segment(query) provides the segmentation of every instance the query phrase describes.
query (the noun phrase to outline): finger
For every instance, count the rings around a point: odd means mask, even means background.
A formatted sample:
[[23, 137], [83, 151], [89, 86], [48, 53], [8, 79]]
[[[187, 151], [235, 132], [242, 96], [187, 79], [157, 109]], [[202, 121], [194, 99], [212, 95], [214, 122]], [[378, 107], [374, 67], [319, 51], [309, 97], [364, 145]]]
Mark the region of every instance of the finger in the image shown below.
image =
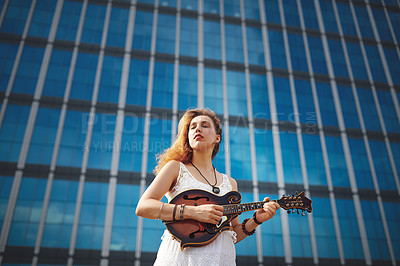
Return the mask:
[[214, 205], [216, 210], [221, 211], [219, 212], [223, 212], [224, 208], [223, 206], [219, 205]]
[[276, 211], [276, 210], [273, 206], [269, 205], [267, 205], [266, 208], [264, 208], [265, 211], [271, 215], [275, 215]]

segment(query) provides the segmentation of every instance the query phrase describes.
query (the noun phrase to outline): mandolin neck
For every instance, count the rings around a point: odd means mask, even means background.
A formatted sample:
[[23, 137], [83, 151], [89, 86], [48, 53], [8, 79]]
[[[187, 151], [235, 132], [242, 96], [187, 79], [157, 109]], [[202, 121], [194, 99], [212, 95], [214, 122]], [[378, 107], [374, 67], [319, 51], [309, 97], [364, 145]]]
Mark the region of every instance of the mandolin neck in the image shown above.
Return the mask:
[[[245, 212], [259, 209], [263, 208], [263, 205], [267, 202], [261, 201], [263, 202], [255, 202], [249, 203], [237, 204], [223, 205], [224, 208], [223, 215], [234, 214], [239, 214]], [[279, 202], [276, 200], [269, 200], [272, 202]]]

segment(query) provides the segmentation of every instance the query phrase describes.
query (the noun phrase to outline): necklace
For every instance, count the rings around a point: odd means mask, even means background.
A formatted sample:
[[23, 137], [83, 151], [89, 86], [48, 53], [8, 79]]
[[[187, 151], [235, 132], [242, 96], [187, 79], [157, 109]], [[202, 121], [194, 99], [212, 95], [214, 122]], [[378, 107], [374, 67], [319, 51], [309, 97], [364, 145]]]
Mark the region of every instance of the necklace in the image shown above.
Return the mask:
[[211, 184], [204, 176], [198, 168], [191, 162], [192, 166], [196, 169], [207, 183], [212, 187], [212, 191], [216, 194], [218, 194], [220, 191], [220, 189], [216, 186], [217, 182], [216, 174], [215, 169], [215, 167], [213, 167], [214, 171], [215, 183], [216, 184], [212, 185]]

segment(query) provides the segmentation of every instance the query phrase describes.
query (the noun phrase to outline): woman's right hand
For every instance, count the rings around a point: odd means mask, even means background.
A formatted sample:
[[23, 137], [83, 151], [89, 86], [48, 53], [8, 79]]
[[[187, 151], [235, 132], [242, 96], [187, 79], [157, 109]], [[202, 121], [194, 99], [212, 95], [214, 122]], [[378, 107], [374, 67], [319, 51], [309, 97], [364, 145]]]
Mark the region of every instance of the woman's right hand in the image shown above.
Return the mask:
[[194, 206], [188, 206], [184, 209], [186, 213], [186, 208], [188, 209], [187, 216], [184, 214], [184, 218], [197, 220], [197, 221], [214, 224], [218, 224], [220, 221], [223, 215], [223, 210], [224, 210], [223, 206], [211, 204], [204, 204], [206, 205]]

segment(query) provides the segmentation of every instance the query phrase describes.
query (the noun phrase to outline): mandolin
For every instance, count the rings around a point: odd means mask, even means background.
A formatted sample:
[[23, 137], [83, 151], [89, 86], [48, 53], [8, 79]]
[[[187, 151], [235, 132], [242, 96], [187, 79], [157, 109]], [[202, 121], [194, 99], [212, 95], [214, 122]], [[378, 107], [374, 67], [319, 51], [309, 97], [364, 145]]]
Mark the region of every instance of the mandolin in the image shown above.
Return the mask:
[[[212, 204], [221, 205], [224, 207], [222, 220], [217, 225], [196, 221], [191, 219], [175, 221], [163, 221], [170, 233], [179, 241], [183, 250], [186, 247], [197, 247], [204, 246], [215, 240], [220, 233], [226, 230], [232, 230], [230, 222], [241, 213], [249, 211], [263, 208], [265, 201], [240, 204], [241, 198], [241, 194], [236, 191], [231, 191], [224, 195], [220, 196], [215, 195], [203, 190], [189, 190], [181, 193], [174, 197], [169, 203], [174, 204], [185, 204], [189, 206], [197, 206], [205, 204]], [[280, 207], [288, 211], [288, 213], [301, 211], [304, 216], [304, 211], [312, 212], [311, 200], [305, 196], [304, 191], [296, 195], [288, 196], [283, 196], [277, 200], [270, 200], [278, 203]]]

